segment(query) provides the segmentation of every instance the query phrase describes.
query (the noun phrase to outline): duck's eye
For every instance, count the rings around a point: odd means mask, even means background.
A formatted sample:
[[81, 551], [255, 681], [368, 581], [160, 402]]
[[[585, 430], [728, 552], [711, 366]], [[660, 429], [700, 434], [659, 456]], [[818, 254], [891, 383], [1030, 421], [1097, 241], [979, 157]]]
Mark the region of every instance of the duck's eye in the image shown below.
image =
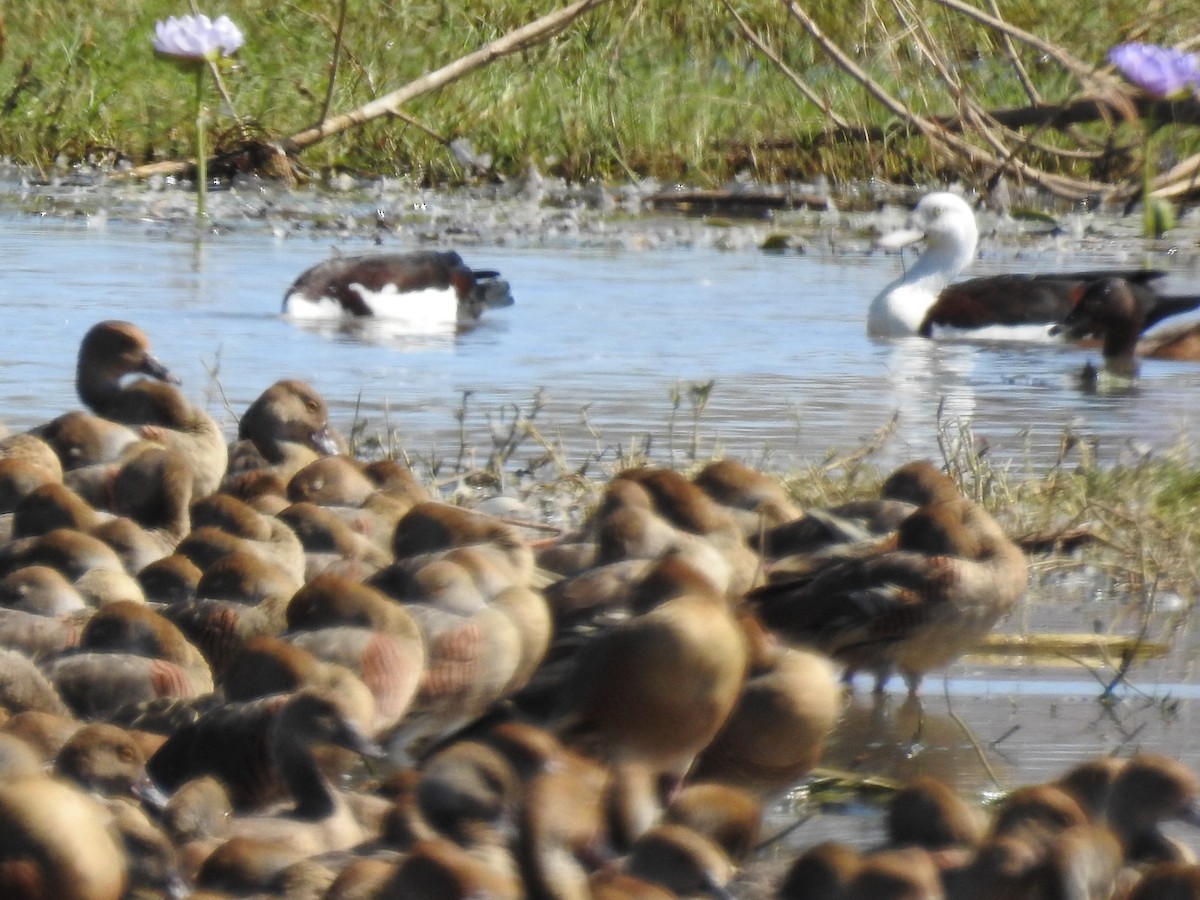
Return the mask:
[[135, 756], [134, 751], [130, 746], [122, 746], [118, 748], [117, 754], [119, 759], [123, 762], [132, 762]]

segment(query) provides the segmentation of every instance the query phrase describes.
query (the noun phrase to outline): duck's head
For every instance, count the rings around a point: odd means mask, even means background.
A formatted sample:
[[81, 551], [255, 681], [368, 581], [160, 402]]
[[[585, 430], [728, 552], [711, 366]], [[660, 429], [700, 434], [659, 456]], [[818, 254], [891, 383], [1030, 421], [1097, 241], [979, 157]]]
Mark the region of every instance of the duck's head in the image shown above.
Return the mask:
[[978, 231], [972, 209], [963, 198], [948, 192], [937, 192], [923, 197], [912, 211], [906, 228], [885, 234], [875, 242], [880, 248], [895, 250], [920, 241], [925, 243], [925, 251], [902, 275], [883, 289], [874, 299], [868, 314], [867, 331], [874, 336], [903, 336], [925, 334], [926, 316], [947, 284], [968, 266], [974, 257], [978, 240]]
[[238, 436], [240, 440], [250, 440], [267, 456], [270, 442], [283, 441], [300, 443], [326, 455], [337, 454], [341, 449], [329, 426], [327, 403], [313, 388], [304, 382], [292, 379], [277, 381], [259, 396], [246, 411], [239, 423]]
[[1135, 340], [1144, 321], [1140, 304], [1129, 282], [1125, 278], [1111, 277], [1092, 281], [1085, 285], [1071, 310], [1061, 322], [1052, 327], [1051, 334], [1066, 333], [1072, 337], [1095, 336], [1105, 336], [1117, 329], [1132, 335]]
[[925, 241], [930, 251], [953, 254], [964, 258], [961, 270], [974, 253], [978, 238], [978, 231], [973, 211], [964, 198], [949, 192], [937, 192], [924, 196], [914, 208], [909, 218], [907, 227], [885, 235], [878, 240], [878, 245], [886, 249], [897, 249], [919, 241]]
[[1062, 321], [1051, 328], [1051, 334], [1063, 333], [1072, 338], [1095, 336], [1103, 338], [1104, 368], [1099, 372], [1088, 364], [1081, 376], [1081, 383], [1085, 390], [1121, 390], [1131, 388], [1138, 374], [1137, 344], [1145, 319], [1142, 307], [1129, 282], [1122, 278], [1105, 278], [1087, 283], [1071, 310]]
[[128, 374], [144, 374], [156, 379], [173, 383], [178, 381], [151, 352], [149, 339], [141, 329], [129, 322], [109, 320], [97, 324], [88, 331], [81, 343], [79, 357], [81, 369], [101, 372], [109, 377], [118, 378]]
[[326, 744], [347, 749], [364, 756], [377, 759], [385, 755], [383, 749], [365, 734], [356, 722], [349, 704], [328, 689], [307, 688], [294, 693], [281, 709], [276, 725], [277, 735], [282, 732], [303, 743], [311, 745]]

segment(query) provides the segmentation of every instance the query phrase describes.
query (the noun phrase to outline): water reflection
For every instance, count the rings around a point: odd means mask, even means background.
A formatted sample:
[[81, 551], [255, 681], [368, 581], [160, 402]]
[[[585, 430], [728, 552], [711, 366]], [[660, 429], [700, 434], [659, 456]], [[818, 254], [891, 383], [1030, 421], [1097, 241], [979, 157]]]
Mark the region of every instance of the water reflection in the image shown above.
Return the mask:
[[958, 788], [974, 790], [981, 784], [1008, 779], [1011, 771], [1004, 759], [982, 745], [961, 718], [951, 718], [935, 700], [860, 692], [849, 695], [836, 731], [822, 763], [849, 772], [866, 773], [904, 783], [918, 775], [934, 776]]
[[969, 425], [975, 418], [977, 406], [973, 377], [976, 367], [976, 348], [966, 343], [933, 341], [915, 337], [907, 337], [888, 341], [887, 376], [896, 410], [909, 429], [925, 427], [935, 434], [944, 422], [951, 428]]
[[310, 319], [286, 317], [286, 321], [292, 326], [323, 337], [367, 344], [381, 345], [402, 353], [436, 352], [445, 353], [453, 351], [457, 339], [473, 330], [471, 326], [463, 326], [451, 321], [437, 322], [415, 322], [398, 318], [346, 317], [334, 319]]

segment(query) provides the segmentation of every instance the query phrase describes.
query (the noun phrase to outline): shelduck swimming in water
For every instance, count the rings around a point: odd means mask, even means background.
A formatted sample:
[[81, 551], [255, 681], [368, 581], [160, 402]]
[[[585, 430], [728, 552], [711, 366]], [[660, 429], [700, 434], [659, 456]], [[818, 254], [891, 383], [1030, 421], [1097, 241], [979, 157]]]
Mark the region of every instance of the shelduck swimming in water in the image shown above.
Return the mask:
[[496, 271], [470, 269], [456, 252], [421, 251], [401, 254], [377, 254], [337, 257], [318, 264], [301, 274], [284, 295], [282, 314], [302, 319], [334, 319], [346, 316], [397, 319], [428, 325], [452, 324], [469, 325], [477, 321], [485, 309], [510, 306], [514, 301], [507, 284]]
[[[1094, 282], [1087, 286], [1070, 312], [1053, 330], [1082, 330], [1099, 335], [1103, 340], [1104, 374], [1130, 380], [1138, 375], [1140, 357], [1181, 361], [1200, 361], [1200, 321], [1189, 321], [1168, 325], [1144, 335], [1146, 312], [1144, 299], [1130, 282], [1121, 278], [1106, 278]], [[1087, 372], [1096, 374], [1089, 364]]]
[[[951, 284], [951, 280], [967, 267], [974, 257], [979, 233], [972, 209], [962, 197], [945, 191], [925, 195], [912, 211], [909, 228], [883, 236], [878, 244], [893, 250], [924, 239], [926, 250], [902, 276], [885, 287], [872, 301], [867, 320], [868, 334], [879, 337], [922, 336], [950, 333], [983, 337], [1048, 338], [1051, 327], [1064, 319], [1089, 283], [1107, 277], [1125, 278], [1147, 314], [1143, 329], [1171, 315], [1200, 307], [1200, 297], [1166, 297], [1159, 294], [1152, 283], [1165, 273], [1149, 270], [1120, 270], [1033, 274], [1005, 274], [979, 277]], [[1083, 336], [1087, 332], [1070, 329], [1071, 336]], [[1001, 332], [990, 330], [993, 326], [1004, 326]]]

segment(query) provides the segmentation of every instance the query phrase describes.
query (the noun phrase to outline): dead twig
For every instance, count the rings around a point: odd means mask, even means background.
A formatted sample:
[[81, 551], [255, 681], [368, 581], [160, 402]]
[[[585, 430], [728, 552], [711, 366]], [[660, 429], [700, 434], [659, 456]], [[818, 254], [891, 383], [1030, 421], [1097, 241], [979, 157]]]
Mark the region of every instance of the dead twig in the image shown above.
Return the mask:
[[558, 33], [579, 17], [607, 0], [579, 0], [572, 4], [515, 30], [456, 60], [354, 110], [334, 117], [290, 137], [287, 142], [296, 151], [304, 149], [328, 137], [381, 117], [394, 114], [396, 109], [415, 98], [439, 89], [495, 61], [546, 40]]
[[318, 119], [318, 125], [326, 121], [331, 107], [343, 44], [344, 31], [348, 1], [340, 0], [337, 24], [335, 30], [333, 47], [325, 96]]
[[1061, 47], [959, 0], [934, 0], [939, 4], [969, 17], [991, 29], [1024, 43], [1057, 62], [1079, 81], [1086, 93], [1102, 96], [1112, 96], [1113, 103], [1123, 107], [1122, 114], [1128, 119], [1136, 116], [1129, 89], [1115, 78], [1103, 74], [1076, 58]]
[[[426, 74], [402, 87], [344, 114], [332, 117], [279, 142], [289, 157], [324, 139], [385, 116], [395, 116], [403, 104], [448, 85], [491, 63], [545, 41], [562, 31], [578, 18], [608, 0], [578, 0], [572, 4], [518, 28], [447, 65]], [[185, 159], [139, 166], [129, 171], [128, 177], [144, 178], [156, 174], [170, 175], [185, 172], [195, 165], [195, 161]]]
[[[940, 127], [935, 120], [916, 112], [887, 91], [869, 75], [835, 42], [826, 36], [815, 21], [792, 0], [782, 0], [788, 11], [818, 43], [829, 58], [858, 82], [891, 113], [911, 125], [943, 155], [959, 159], [978, 169], [989, 170], [994, 174], [1009, 171], [1057, 195], [1071, 199], [1079, 199], [1090, 195], [1112, 193], [1112, 185], [1045, 172], [1033, 166], [1011, 153], [987, 151], [958, 134]], [[1012, 29], [1015, 37], [1032, 39], [1040, 45], [1046, 43], [1018, 29]], [[1064, 53], [1066, 64], [1077, 67], [1083, 65]], [[1095, 83], [1089, 68], [1087, 74], [1088, 84]], [[994, 136], [983, 134], [984, 139], [994, 140]], [[972, 122], [969, 109], [965, 121]], [[949, 4], [955, 0], [938, 0]]]
[[822, 110], [828, 119], [841, 129], [851, 130], [854, 126], [835, 112], [827, 100], [823, 98], [782, 60], [736, 11], [729, 0], [723, 0], [725, 8], [732, 16], [746, 38], [784, 74], [810, 102]]

